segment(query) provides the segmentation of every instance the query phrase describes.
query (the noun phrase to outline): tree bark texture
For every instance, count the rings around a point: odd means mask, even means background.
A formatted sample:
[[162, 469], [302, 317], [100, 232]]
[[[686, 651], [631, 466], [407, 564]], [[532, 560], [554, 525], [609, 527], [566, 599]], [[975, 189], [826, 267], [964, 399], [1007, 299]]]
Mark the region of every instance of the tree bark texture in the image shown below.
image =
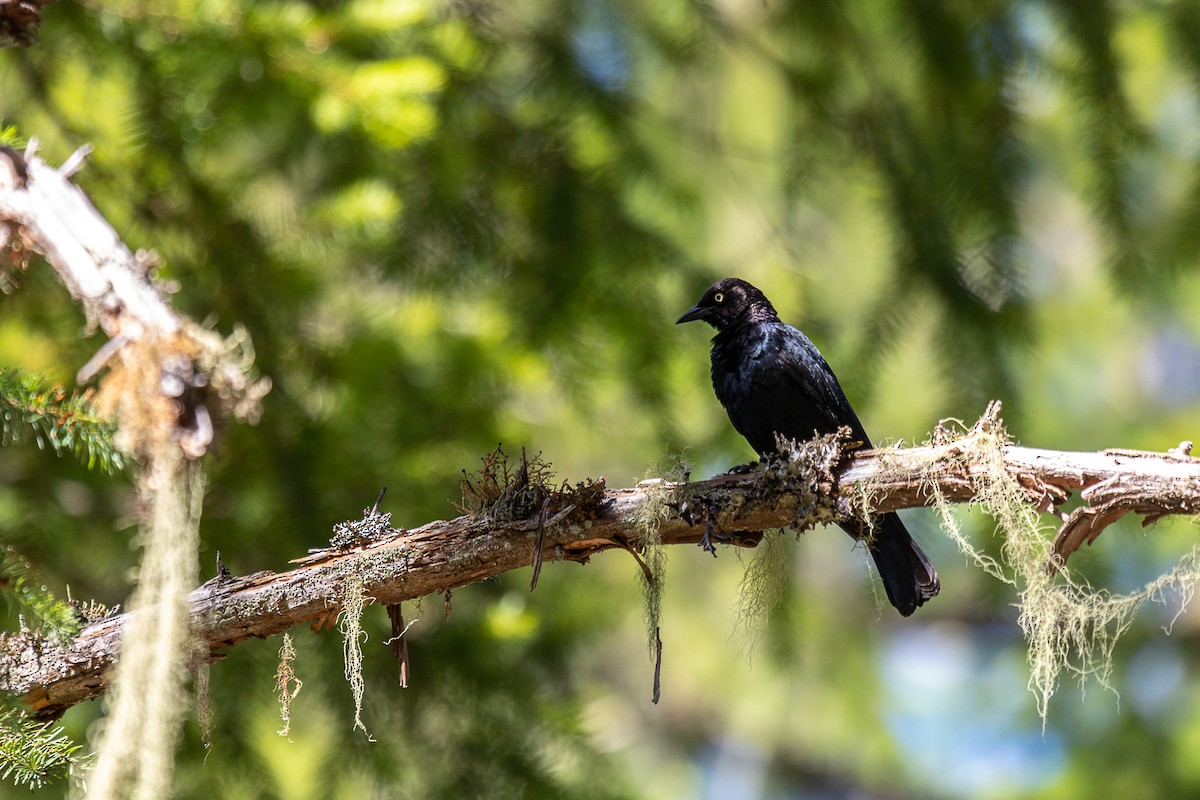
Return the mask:
[[[370, 508], [361, 521], [339, 525], [338, 545], [294, 560], [295, 568], [279, 573], [267, 571], [241, 577], [219, 576], [192, 592], [189, 599], [194, 633], [210, 660], [243, 640], [277, 635], [298, 624], [320, 622], [337, 614], [351, 587], [360, 587], [370, 602], [386, 605], [449, 591], [542, 561], [586, 562], [593, 554], [610, 549], [641, 550], [649, 537], [664, 545], [697, 544], [707, 529], [730, 546], [755, 546], [766, 529], [803, 529], [867, 513], [925, 506], [934, 486], [950, 502], [971, 502], [988, 470], [971, 456], [983, 429], [997, 422], [998, 403], [965, 437], [948, 443], [846, 454], [837, 436], [802, 444], [788, 457], [696, 483], [648, 481], [628, 489], [606, 489], [597, 481], [557, 493], [520, 518], [507, 518], [493, 509], [411, 529], [392, 529], [387, 515]], [[1151, 520], [1166, 515], [1200, 512], [1200, 460], [1181, 452], [1157, 453], [1133, 451], [1063, 452], [1008, 445], [1001, 448], [1005, 468], [1027, 489], [1029, 502], [1056, 516], [1060, 524], [1047, 569], [1054, 569], [1085, 541], [1090, 542], [1113, 519], [1132, 510]], [[127, 614], [91, 622], [74, 640], [60, 645], [27, 632], [7, 636], [0, 661], [0, 689], [21, 696], [38, 716], [54, 717], [77, 703], [104, 694]], [[1085, 504], [1069, 514], [1058, 513], [1058, 503], [1077, 490]]]

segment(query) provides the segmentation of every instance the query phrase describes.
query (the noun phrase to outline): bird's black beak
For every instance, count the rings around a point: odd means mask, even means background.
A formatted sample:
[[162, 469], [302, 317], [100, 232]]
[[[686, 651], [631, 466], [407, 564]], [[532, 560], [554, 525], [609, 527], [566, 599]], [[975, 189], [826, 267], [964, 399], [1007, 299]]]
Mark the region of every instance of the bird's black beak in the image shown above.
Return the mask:
[[683, 314], [674, 324], [679, 324], [692, 321], [701, 320], [709, 320], [711, 309], [698, 305], [696, 305]]

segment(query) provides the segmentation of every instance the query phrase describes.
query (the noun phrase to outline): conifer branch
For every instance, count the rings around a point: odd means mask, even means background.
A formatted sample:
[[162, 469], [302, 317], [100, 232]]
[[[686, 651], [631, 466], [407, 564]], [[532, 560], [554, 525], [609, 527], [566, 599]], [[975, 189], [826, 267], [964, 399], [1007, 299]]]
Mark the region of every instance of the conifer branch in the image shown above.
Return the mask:
[[50, 384], [38, 375], [23, 375], [14, 370], [0, 368], [0, 445], [7, 446], [20, 441], [24, 432], [29, 431], [38, 447], [52, 449], [56, 454], [73, 453], [91, 469], [98, 466], [106, 473], [116, 473], [124, 467], [124, 458], [114, 442], [116, 425], [100, 417], [92, 407], [93, 394], [89, 392], [68, 394], [63, 387]]
[[33, 573], [29, 563], [9, 545], [0, 551], [0, 592], [7, 601], [14, 606], [25, 624], [38, 630], [44, 635], [50, 635], [60, 639], [67, 639], [77, 634], [81, 626], [80, 616], [70, 602], [61, 600], [42, 585]]
[[0, 778], [10, 781], [16, 785], [36, 789], [65, 778], [70, 770], [79, 764], [78, 752], [81, 745], [74, 744], [61, 727], [54, 727], [48, 722], [38, 723], [12, 710], [0, 714]]

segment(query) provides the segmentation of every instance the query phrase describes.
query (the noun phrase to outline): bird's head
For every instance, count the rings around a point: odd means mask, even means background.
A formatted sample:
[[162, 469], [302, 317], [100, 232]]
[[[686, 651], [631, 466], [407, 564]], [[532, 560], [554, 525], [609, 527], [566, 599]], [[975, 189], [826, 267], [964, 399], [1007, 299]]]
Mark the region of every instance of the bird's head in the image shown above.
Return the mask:
[[743, 280], [736, 278], [725, 278], [708, 288], [697, 303], [677, 320], [676, 324], [698, 320], [706, 321], [720, 332], [744, 323], [777, 320], [778, 316], [770, 302], [760, 290]]

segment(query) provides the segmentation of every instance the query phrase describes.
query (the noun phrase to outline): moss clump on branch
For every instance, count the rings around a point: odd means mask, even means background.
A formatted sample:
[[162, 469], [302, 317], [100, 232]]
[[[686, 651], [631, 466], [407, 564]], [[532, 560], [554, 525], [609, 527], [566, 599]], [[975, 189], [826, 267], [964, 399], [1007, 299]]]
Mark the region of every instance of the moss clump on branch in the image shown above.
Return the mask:
[[397, 532], [391, 526], [391, 512], [379, 512], [379, 506], [386, 491], [386, 486], [380, 493], [373, 507], [364, 509], [363, 516], [360, 520], [346, 521], [335, 524], [330, 542], [331, 548], [345, 550], [362, 546], [393, 535]]
[[460, 480], [462, 499], [458, 509], [465, 513], [485, 517], [496, 523], [519, 521], [538, 515], [549, 521], [571, 523], [593, 518], [604, 498], [605, 478], [588, 478], [573, 485], [565, 480], [556, 482], [550, 462], [544, 460], [540, 452], [529, 457], [522, 447], [520, 459], [515, 463], [510, 462], [509, 456], [499, 447], [482, 457], [482, 466], [475, 474], [463, 470]]

